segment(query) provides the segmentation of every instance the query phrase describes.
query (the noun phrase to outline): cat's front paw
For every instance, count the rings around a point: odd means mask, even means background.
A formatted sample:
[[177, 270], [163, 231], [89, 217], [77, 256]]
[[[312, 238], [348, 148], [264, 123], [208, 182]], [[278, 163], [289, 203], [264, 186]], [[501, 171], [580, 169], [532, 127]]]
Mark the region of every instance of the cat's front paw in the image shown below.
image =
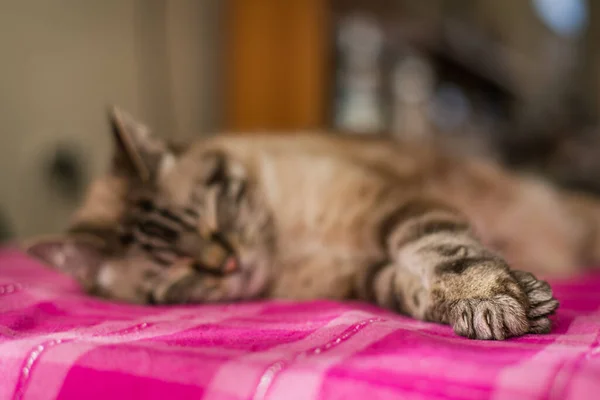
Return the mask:
[[526, 306], [510, 295], [498, 295], [488, 299], [466, 299], [458, 300], [453, 306], [450, 312], [450, 321], [456, 334], [473, 339], [492, 340], [503, 340], [508, 337], [524, 335], [529, 331], [529, 322], [526, 311]]
[[558, 307], [558, 302], [553, 296], [551, 288], [546, 282], [536, 279], [532, 274], [520, 271], [511, 271], [510, 273], [514, 281], [505, 283], [506, 293], [501, 293], [489, 298], [478, 298], [462, 299], [455, 302], [450, 311], [450, 322], [455, 332], [459, 335], [474, 339], [491, 340], [503, 340], [510, 337], [520, 336], [529, 333], [541, 334], [550, 332], [551, 324], [549, 316], [553, 314]]

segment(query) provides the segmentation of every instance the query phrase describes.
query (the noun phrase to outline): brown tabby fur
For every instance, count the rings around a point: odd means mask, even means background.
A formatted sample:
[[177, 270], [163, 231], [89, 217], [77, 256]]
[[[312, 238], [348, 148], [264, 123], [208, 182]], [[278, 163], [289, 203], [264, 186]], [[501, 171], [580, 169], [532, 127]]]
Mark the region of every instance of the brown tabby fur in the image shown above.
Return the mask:
[[[277, 135], [218, 135], [176, 149], [147, 135], [145, 128], [123, 113], [115, 110], [112, 119], [119, 146], [112, 170], [93, 183], [81, 207], [75, 214], [70, 231], [64, 237], [36, 241], [27, 248], [31, 254], [78, 277], [90, 292], [112, 299], [143, 303], [171, 303], [229, 301], [266, 297], [301, 299], [328, 298], [335, 299], [360, 298], [420, 319], [450, 324], [459, 335], [482, 339], [498, 339], [530, 333], [547, 333], [550, 329], [549, 315], [559, 306], [548, 284], [528, 273], [509, 269], [508, 264], [543, 275], [567, 275], [580, 265], [600, 260], [600, 208], [595, 200], [579, 195], [561, 192], [542, 183], [512, 175], [492, 164], [474, 160], [456, 159], [432, 149], [393, 143], [388, 140], [338, 136], [324, 133]], [[170, 228], [157, 234], [142, 229], [150, 218]]]

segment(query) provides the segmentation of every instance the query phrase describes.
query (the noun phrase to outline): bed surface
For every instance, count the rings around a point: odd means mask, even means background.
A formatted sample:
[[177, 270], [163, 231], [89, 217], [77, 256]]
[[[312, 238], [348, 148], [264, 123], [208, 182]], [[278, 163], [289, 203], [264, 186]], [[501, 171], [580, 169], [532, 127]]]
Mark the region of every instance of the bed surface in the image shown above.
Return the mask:
[[525, 337], [501, 342], [472, 341], [455, 336], [449, 327], [415, 321], [363, 304], [324, 302], [265, 302], [229, 305], [158, 308], [113, 304], [84, 296], [73, 280], [47, 268], [13, 250], [0, 251], [0, 399], [229, 399], [419, 399], [600, 399], [600, 273], [555, 284], [555, 292], [562, 305], [554, 319], [555, 326], [551, 335]]

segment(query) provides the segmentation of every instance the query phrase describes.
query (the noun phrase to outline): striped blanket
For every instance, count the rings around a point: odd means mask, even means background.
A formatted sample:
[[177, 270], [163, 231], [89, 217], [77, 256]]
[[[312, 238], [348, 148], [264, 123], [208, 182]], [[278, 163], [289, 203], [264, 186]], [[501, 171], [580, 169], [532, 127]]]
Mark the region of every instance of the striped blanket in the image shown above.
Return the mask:
[[473, 341], [455, 336], [449, 327], [416, 321], [363, 304], [318, 301], [301, 303], [275, 301], [213, 306], [145, 307], [109, 303], [83, 295], [71, 279], [42, 266], [15, 251], [0, 251], [0, 399], [229, 399], [415, 399], [600, 399], [600, 275], [586, 276], [572, 281], [556, 283], [555, 291], [562, 305], [555, 319], [555, 327], [551, 335], [525, 337], [501, 342]]

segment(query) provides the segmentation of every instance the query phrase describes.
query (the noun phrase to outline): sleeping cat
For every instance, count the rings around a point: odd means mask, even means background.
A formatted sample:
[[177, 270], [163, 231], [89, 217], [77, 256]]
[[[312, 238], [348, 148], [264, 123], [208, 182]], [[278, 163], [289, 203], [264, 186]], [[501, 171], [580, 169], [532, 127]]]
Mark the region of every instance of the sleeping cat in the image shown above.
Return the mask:
[[[179, 147], [151, 137], [146, 128], [124, 112], [115, 109], [110, 115], [117, 150], [109, 173], [93, 182], [66, 235], [36, 240], [27, 246], [28, 253], [75, 276], [89, 292], [110, 299], [146, 304], [203, 303], [265, 298], [315, 299], [362, 299], [416, 318], [451, 325], [457, 334], [471, 338], [500, 340], [529, 333], [547, 333], [551, 329], [550, 316], [559, 306], [549, 285], [530, 274], [560, 275], [573, 272], [574, 266], [600, 260], [600, 208], [593, 199], [552, 189], [539, 182], [516, 177], [490, 164], [474, 160], [454, 159], [429, 148], [410, 147], [383, 140], [321, 134], [259, 135], [219, 135]], [[510, 269], [509, 264], [528, 271]]]

